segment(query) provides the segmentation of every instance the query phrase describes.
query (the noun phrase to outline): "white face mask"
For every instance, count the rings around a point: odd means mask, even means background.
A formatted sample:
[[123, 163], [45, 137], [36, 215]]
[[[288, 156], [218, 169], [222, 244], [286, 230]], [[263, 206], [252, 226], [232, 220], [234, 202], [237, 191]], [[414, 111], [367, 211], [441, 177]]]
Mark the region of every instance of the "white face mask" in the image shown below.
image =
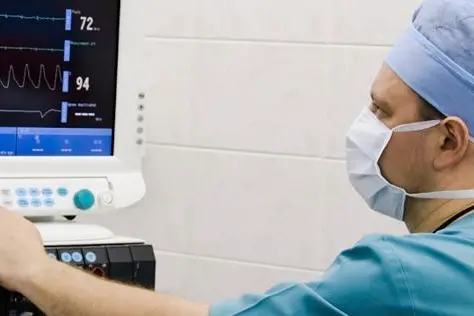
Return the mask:
[[474, 198], [474, 190], [443, 191], [435, 192], [412, 194], [407, 193], [404, 189], [390, 184], [382, 175], [378, 163], [381, 156], [392, 136], [393, 132], [406, 132], [419, 131], [434, 127], [440, 123], [440, 120], [432, 121], [425, 121], [401, 125], [391, 129], [381, 122], [370, 109], [365, 108], [350, 128], [346, 137], [346, 147], [347, 169], [352, 186], [373, 210], [399, 220], [403, 220], [406, 197], [408, 196], [416, 198], [435, 199], [461, 199]]

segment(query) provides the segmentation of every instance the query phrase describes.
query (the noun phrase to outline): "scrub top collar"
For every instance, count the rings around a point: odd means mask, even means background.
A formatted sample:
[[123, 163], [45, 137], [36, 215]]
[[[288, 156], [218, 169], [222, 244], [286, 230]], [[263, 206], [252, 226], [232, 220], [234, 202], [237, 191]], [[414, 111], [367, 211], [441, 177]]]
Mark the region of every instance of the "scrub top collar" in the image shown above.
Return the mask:
[[434, 232], [435, 234], [453, 232], [457, 232], [463, 228], [470, 226], [474, 228], [474, 207], [470, 207], [470, 212], [466, 215], [458, 219], [451, 223], [446, 227], [438, 230]]

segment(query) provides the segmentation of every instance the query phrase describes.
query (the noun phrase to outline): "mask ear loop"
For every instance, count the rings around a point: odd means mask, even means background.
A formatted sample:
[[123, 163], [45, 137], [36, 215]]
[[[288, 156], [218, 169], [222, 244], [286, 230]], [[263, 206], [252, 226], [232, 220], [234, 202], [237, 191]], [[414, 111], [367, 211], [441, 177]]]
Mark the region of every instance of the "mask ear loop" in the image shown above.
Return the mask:
[[438, 191], [423, 193], [419, 193], [409, 194], [407, 193], [408, 196], [421, 199], [470, 199], [474, 198], [474, 190], [470, 189], [465, 189], [467, 190], [454, 190], [442, 191]]
[[[403, 124], [394, 128], [393, 131], [401, 132], [418, 131], [425, 129], [431, 128], [441, 123], [443, 121], [439, 120], [428, 120], [430, 121], [417, 122], [413, 123]], [[474, 136], [469, 135], [469, 140], [474, 143]]]
[[[427, 121], [424, 121], [399, 125], [392, 129], [393, 132], [406, 132], [419, 131], [431, 128], [436, 126], [440, 124], [442, 122], [439, 120], [431, 120]], [[474, 142], [474, 138], [473, 136], [473, 140]]]

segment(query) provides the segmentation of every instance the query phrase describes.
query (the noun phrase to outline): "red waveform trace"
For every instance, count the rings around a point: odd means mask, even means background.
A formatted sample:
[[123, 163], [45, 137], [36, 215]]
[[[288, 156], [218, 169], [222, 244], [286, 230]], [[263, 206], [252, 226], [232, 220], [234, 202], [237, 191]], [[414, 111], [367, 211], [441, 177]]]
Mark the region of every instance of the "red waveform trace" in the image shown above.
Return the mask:
[[8, 73], [8, 78], [5, 80], [0, 77], [0, 86], [6, 89], [10, 88], [11, 84], [16, 84], [20, 88], [25, 88], [28, 82], [36, 89], [40, 89], [44, 83], [50, 91], [54, 91], [62, 85], [58, 84], [63, 82], [61, 66], [57, 65], [55, 69], [54, 79], [51, 81], [48, 77], [46, 73], [46, 66], [43, 64], [40, 65], [39, 73], [37, 77], [35, 76], [33, 77], [29, 64], [25, 64], [22, 78], [17, 78], [16, 70], [14, 65], [10, 65]]

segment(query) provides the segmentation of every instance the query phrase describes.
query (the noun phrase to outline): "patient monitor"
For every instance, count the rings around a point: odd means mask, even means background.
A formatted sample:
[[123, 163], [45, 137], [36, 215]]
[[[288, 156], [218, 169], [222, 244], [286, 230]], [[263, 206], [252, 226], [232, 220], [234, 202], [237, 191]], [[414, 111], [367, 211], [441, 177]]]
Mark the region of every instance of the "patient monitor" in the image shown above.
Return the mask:
[[[79, 224], [72, 220], [85, 214], [99, 214], [129, 207], [142, 199], [145, 193], [145, 183], [142, 175], [141, 164], [144, 153], [144, 128], [145, 95], [139, 86], [136, 52], [138, 39], [133, 0], [69, 0], [49, 1], [23, 0], [2, 0], [0, 4], [0, 205], [35, 221], [43, 237], [46, 249], [50, 256], [91, 271], [97, 275], [121, 280], [152, 288], [154, 284], [154, 258], [152, 248], [143, 241], [131, 238], [115, 236], [110, 230], [97, 226]], [[5, 293], [0, 305], [0, 315], [41, 315], [21, 296]]]
[[1, 199], [4, 206], [28, 216], [63, 215], [79, 215], [85, 212], [99, 213], [129, 206], [140, 200], [146, 191], [141, 172], [141, 161], [143, 150], [143, 123], [144, 97], [134, 75], [137, 62], [134, 58], [135, 42], [138, 36], [134, 31], [136, 21], [129, 21], [127, 10], [133, 10], [132, 1], [106, 0], [101, 1], [83, 0], [41, 2], [30, 0], [5, 0], [0, 2], [0, 177]]

